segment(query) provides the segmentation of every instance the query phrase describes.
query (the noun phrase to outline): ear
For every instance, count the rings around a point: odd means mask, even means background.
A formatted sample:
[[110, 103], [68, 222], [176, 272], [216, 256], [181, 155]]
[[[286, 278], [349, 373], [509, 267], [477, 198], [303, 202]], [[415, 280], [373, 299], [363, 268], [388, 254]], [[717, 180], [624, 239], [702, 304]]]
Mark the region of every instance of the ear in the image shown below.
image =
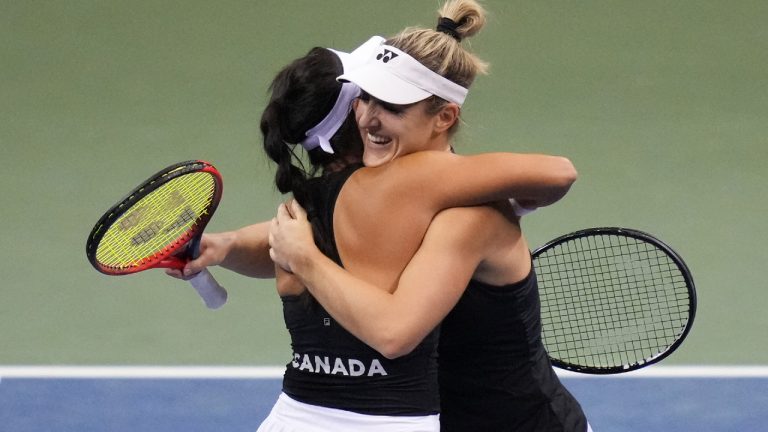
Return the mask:
[[440, 133], [448, 130], [458, 121], [460, 112], [460, 108], [456, 103], [449, 102], [444, 105], [441, 109], [437, 115], [437, 119], [435, 125], [436, 132]]

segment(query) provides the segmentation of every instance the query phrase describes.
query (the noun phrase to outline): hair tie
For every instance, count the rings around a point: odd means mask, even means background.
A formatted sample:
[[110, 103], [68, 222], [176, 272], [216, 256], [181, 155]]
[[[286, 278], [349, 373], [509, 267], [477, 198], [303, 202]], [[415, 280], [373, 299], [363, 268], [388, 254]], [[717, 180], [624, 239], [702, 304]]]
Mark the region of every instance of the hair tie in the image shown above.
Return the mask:
[[459, 25], [451, 19], [444, 17], [440, 17], [437, 24], [436, 31], [445, 33], [449, 35], [459, 42], [461, 42], [462, 38], [458, 30]]

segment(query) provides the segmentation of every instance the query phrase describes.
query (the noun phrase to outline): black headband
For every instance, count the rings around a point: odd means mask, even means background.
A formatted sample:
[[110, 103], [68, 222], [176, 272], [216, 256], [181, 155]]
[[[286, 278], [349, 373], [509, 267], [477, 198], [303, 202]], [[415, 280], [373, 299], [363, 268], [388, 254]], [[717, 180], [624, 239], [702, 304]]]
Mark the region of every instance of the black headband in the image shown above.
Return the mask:
[[459, 42], [461, 42], [461, 35], [457, 30], [460, 25], [454, 22], [451, 18], [440, 17], [437, 24], [436, 31], [445, 33], [449, 35]]

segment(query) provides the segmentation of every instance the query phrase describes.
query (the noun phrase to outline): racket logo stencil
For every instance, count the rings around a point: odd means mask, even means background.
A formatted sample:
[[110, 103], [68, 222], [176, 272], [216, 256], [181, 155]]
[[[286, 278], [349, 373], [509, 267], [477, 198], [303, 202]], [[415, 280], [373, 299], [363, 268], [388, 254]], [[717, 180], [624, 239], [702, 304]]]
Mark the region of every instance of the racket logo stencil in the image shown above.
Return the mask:
[[[148, 207], [147, 205], [142, 205], [132, 211], [119, 220], [119, 225], [121, 230], [125, 231], [135, 227], [140, 224], [147, 213]], [[186, 203], [184, 196], [177, 190], [173, 190], [168, 194], [166, 203], [161, 208], [157, 209], [161, 212], [170, 211]]]

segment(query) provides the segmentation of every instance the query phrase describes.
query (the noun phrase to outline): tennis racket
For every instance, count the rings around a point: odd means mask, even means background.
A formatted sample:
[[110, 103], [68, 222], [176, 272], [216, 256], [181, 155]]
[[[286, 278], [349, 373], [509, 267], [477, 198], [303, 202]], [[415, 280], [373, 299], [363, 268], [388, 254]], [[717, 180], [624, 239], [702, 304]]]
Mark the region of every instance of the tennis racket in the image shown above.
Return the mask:
[[571, 371], [593, 374], [612, 374], [632, 371], [660, 361], [677, 349], [690, 331], [696, 312], [696, 293], [691, 273], [680, 256], [666, 244], [649, 234], [627, 228], [591, 228], [558, 237], [532, 252], [538, 281], [541, 305], [542, 339], [554, 366]]
[[[215, 167], [205, 161], [194, 160], [173, 164], [157, 173], [137, 187], [104, 214], [93, 227], [86, 244], [86, 256], [95, 269], [107, 275], [122, 275], [140, 272], [152, 268], [168, 268], [183, 269], [186, 262], [197, 257], [202, 233], [217, 207], [222, 195], [222, 177]], [[195, 275], [189, 281], [202, 298], [208, 308], [215, 309], [226, 303], [227, 293], [206, 269]]]

